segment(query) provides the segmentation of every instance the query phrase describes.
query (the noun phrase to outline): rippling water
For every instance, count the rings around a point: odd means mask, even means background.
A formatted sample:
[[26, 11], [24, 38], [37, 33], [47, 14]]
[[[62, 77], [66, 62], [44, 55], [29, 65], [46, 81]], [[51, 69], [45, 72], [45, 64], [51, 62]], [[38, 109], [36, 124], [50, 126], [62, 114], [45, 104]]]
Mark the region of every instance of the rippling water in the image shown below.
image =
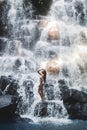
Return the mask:
[[11, 122], [6, 122], [5, 124], [5, 122], [1, 124], [0, 125], [0, 130], [50, 130], [48, 129], [53, 130], [66, 130], [64, 129], [69, 130], [87, 130], [87, 121], [76, 121], [78, 120], [74, 121], [69, 120], [65, 121], [57, 121], [54, 123], [55, 122], [46, 121], [38, 123], [29, 123], [29, 121], [27, 120], [23, 120], [23, 119], [20, 121], [13, 122], [9, 121]]

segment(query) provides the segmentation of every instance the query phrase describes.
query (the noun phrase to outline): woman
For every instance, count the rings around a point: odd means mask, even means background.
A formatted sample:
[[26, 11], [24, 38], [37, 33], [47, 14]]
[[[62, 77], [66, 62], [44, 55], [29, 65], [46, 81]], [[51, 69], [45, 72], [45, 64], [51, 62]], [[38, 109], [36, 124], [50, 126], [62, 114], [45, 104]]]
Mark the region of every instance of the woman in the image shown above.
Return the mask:
[[38, 90], [38, 92], [43, 102], [44, 98], [43, 87], [46, 81], [46, 71], [43, 69], [39, 70], [38, 72], [40, 75], [40, 83], [38, 87], [39, 87]]

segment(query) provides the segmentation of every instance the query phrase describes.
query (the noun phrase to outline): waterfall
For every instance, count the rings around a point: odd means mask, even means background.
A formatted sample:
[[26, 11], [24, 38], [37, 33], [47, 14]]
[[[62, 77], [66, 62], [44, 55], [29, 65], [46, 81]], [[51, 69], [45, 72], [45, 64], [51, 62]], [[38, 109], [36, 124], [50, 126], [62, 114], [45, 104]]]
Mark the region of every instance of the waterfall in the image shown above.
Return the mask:
[[[5, 38], [0, 37], [0, 39], [5, 46], [1, 54], [0, 59], [0, 75], [12, 75], [15, 79], [19, 81], [20, 88], [17, 90], [22, 98], [20, 109], [20, 114], [27, 115], [30, 117], [39, 119], [41, 112], [42, 108], [46, 107], [46, 117], [49, 118], [59, 119], [63, 118], [67, 119], [68, 115], [66, 110], [61, 99], [60, 90], [58, 84], [58, 79], [63, 79], [67, 81], [67, 86], [70, 88], [74, 88], [78, 90], [83, 90], [83, 88], [86, 93], [87, 91], [86, 85], [87, 81], [86, 74], [87, 76], [87, 63], [86, 59], [87, 51], [87, 29], [86, 31], [87, 11], [86, 0], [53, 0], [49, 11], [48, 12], [47, 16], [42, 16], [38, 19], [33, 19], [32, 14], [33, 12], [32, 5], [29, 1], [27, 8], [24, 0], [7, 0], [8, 4], [10, 5], [7, 17], [8, 17], [8, 25], [10, 28], [9, 32], [11, 33], [9, 38]], [[44, 89], [46, 102], [44, 103], [41, 102], [41, 99], [38, 93], [39, 77], [37, 70], [42, 68], [47, 70], [47, 84], [45, 90]], [[50, 71], [50, 68], [55, 69]]]

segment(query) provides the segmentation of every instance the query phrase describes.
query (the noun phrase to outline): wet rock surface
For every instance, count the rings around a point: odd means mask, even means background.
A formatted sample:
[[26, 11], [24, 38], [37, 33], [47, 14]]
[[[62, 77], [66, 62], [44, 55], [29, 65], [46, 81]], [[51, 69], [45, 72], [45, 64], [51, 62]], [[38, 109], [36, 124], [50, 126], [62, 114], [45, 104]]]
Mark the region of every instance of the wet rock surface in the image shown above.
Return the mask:
[[4, 119], [14, 117], [16, 114], [17, 104], [18, 104], [17, 100], [18, 100], [16, 96], [7, 95], [4, 95], [0, 96], [0, 119]]
[[6, 77], [8, 76], [1, 76], [0, 79], [0, 89], [2, 92], [2, 94], [6, 94], [7, 96], [7, 94], [12, 95], [18, 95], [17, 88], [18, 88], [18, 84], [17, 81], [10, 76]]
[[7, 76], [1, 76], [0, 79], [0, 119], [9, 118], [14, 117], [17, 113], [17, 107], [19, 99], [18, 92], [17, 91], [18, 85], [16, 81], [17, 80], [14, 80], [11, 76], [5, 77]]
[[52, 2], [52, 0], [46, 1], [48, 0], [34, 0], [36, 1], [32, 0], [31, 1], [31, 2], [33, 6], [34, 12], [35, 10], [34, 14], [37, 15], [46, 15], [48, 12]]
[[5, 38], [0, 38], [0, 55], [1, 57], [4, 53], [7, 45], [7, 39]]
[[61, 91], [61, 95], [63, 100], [64, 105], [69, 115], [69, 118], [72, 119], [78, 119], [87, 120], [87, 94], [84, 92], [73, 89], [69, 89], [66, 85], [64, 80], [60, 80], [62, 81], [59, 81], [59, 86]]
[[8, 20], [7, 16], [8, 14], [7, 13], [10, 7], [7, 3], [7, 1], [5, 0], [3, 1], [1, 1], [0, 4], [0, 35], [1, 37], [6, 36], [8, 36], [8, 29], [7, 24]]

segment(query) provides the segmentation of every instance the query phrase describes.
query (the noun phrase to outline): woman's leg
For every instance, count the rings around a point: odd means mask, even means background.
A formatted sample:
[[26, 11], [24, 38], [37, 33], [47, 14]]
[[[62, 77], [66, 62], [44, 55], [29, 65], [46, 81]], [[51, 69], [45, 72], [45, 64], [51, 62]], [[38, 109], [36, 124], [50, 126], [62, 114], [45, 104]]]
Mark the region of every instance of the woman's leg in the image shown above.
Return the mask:
[[43, 87], [44, 86], [40, 85], [39, 86], [38, 92], [42, 100], [44, 100], [44, 98]]

